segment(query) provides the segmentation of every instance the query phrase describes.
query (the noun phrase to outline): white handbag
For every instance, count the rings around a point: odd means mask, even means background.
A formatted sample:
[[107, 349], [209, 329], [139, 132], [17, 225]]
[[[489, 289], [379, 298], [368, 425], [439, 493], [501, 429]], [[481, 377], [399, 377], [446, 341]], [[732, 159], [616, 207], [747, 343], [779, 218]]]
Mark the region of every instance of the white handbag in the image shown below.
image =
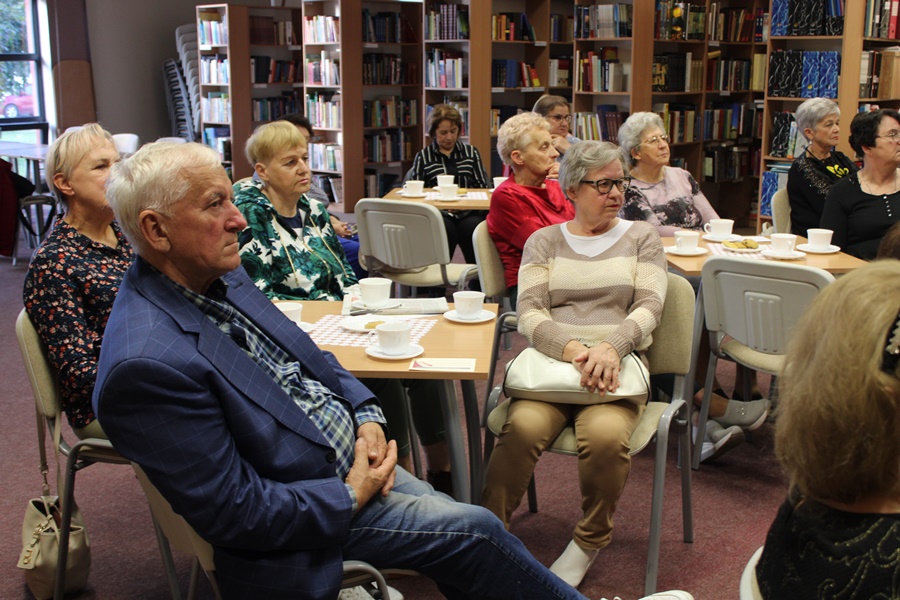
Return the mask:
[[559, 403], [588, 405], [623, 400], [628, 400], [638, 405], [645, 405], [649, 398], [649, 372], [639, 357], [633, 352], [621, 359], [619, 375], [619, 385], [615, 392], [608, 392], [604, 395], [597, 392], [592, 393], [581, 386], [581, 373], [573, 364], [548, 357], [534, 348], [528, 347], [507, 364], [504, 382], [504, 394], [510, 398], [519, 398]]

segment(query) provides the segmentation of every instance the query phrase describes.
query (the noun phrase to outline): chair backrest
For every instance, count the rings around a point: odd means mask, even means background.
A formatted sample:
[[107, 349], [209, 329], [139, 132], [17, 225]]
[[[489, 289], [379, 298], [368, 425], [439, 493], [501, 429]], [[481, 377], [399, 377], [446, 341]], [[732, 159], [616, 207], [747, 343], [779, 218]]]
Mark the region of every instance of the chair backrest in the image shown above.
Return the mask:
[[740, 600], [764, 600], [759, 587], [755, 569], [763, 551], [763, 547], [759, 547], [751, 557], [744, 570], [740, 582]]
[[650, 374], [671, 373], [683, 375], [689, 372], [695, 301], [693, 288], [688, 280], [681, 276], [668, 273], [666, 297], [659, 325], [652, 332], [653, 342], [647, 351]]
[[808, 305], [823, 288], [834, 281], [834, 276], [821, 269], [772, 261], [720, 256], [713, 256], [707, 260], [702, 269], [702, 292], [704, 296], [706, 328], [716, 337], [716, 348], [726, 334], [755, 351], [776, 355], [784, 354], [791, 331]]
[[487, 222], [483, 221], [478, 224], [473, 233], [473, 244], [481, 290], [485, 295], [502, 301], [507, 291], [504, 269], [498, 250], [488, 232]]
[[156, 488], [139, 465], [132, 463], [133, 469], [149, 503], [154, 518], [171, 545], [180, 551], [196, 557], [204, 571], [210, 573], [215, 571], [213, 547], [206, 541], [179, 515], [173, 509], [170, 504]]
[[403, 201], [367, 198], [359, 201], [355, 208], [360, 244], [360, 256], [364, 257], [368, 269], [377, 271], [384, 267], [403, 270], [415, 269], [436, 264], [443, 265], [451, 263], [443, 218], [437, 209], [427, 204]]
[[772, 200], [773, 225], [776, 233], [791, 233], [791, 223], [790, 208], [788, 192], [786, 188], [782, 188], [775, 193]]
[[45, 418], [52, 420], [60, 417], [62, 411], [56, 376], [47, 359], [43, 345], [37, 332], [24, 307], [19, 313], [16, 323], [16, 334], [19, 346], [33, 393], [38, 412]]
[[136, 153], [139, 147], [139, 139], [138, 135], [131, 133], [121, 133], [112, 135], [113, 141], [118, 152], [123, 155], [130, 155]]

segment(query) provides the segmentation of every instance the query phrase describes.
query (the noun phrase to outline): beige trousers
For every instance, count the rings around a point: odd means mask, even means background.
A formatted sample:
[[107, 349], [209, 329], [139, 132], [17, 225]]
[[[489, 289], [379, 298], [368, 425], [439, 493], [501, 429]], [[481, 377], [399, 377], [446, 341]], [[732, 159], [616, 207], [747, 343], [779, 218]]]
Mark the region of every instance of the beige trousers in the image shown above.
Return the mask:
[[576, 525], [573, 538], [582, 549], [591, 550], [603, 548], [610, 542], [613, 525], [612, 516], [630, 470], [629, 441], [644, 409], [626, 400], [587, 406], [512, 399], [508, 416], [488, 465], [482, 504], [500, 518], [508, 530], [510, 516], [521, 502], [539, 457], [552, 443], [567, 424], [574, 421], [578, 456], [578, 471], [582, 501], [583, 516]]

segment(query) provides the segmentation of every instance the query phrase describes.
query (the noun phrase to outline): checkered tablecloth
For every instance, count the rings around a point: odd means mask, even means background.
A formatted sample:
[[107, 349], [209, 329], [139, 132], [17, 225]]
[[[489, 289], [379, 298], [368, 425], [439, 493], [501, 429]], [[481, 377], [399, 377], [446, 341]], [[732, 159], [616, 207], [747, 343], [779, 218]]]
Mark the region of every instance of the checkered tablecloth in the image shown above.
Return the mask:
[[[483, 191], [470, 191], [465, 194], [458, 195], [458, 199], [461, 200], [465, 199], [472, 200], [488, 200], [488, 193]], [[434, 191], [426, 192], [426, 200], [442, 200], [440, 192]]]
[[[371, 336], [375, 332], [360, 333], [347, 330], [340, 326], [341, 322], [349, 317], [338, 315], [327, 315], [315, 323], [315, 327], [309, 334], [313, 341], [320, 345], [328, 345], [350, 347], [366, 347], [372, 344]], [[408, 320], [411, 326], [410, 337], [410, 342], [416, 344], [437, 322], [437, 318], [413, 318]]]

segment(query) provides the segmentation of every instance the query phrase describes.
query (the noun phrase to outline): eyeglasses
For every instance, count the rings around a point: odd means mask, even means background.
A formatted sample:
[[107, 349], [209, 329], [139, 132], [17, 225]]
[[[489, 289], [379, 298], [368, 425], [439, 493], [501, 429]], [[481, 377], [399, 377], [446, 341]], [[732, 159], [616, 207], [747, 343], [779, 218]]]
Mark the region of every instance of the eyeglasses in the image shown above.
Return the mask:
[[571, 122], [572, 118], [571, 115], [564, 115], [566, 116], [558, 115], [548, 115], [547, 118], [551, 119], [559, 123], [563, 121], [567, 122]]
[[896, 130], [892, 130], [883, 135], [876, 135], [876, 136], [890, 141], [896, 143], [900, 140], [900, 131]]
[[653, 145], [658, 145], [660, 141], [661, 141], [667, 144], [670, 142], [670, 138], [667, 134], [662, 134], [664, 135], [654, 136], [640, 143], [644, 144]]
[[617, 180], [604, 179], [594, 180], [581, 180], [580, 183], [594, 186], [600, 194], [606, 194], [610, 193], [614, 185], [620, 192], [625, 192], [630, 187], [631, 181], [631, 177], [625, 177]]

